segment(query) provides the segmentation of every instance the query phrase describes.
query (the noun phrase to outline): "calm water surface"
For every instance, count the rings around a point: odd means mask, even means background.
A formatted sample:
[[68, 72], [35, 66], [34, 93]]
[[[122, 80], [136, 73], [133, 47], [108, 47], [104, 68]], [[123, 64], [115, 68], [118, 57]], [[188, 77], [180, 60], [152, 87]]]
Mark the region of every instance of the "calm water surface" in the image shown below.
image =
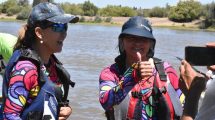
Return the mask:
[[[108, 26], [85, 25], [77, 24], [69, 25], [68, 35], [64, 43], [63, 51], [57, 55], [64, 64], [71, 74], [72, 80], [76, 82], [75, 88], [71, 88], [69, 96], [70, 102], [73, 109], [73, 113], [70, 118], [72, 120], [105, 120], [104, 112], [98, 100], [98, 81], [100, 72], [104, 67], [109, 65], [114, 62], [114, 58], [118, 55], [117, 43], [117, 39], [121, 29], [120, 27]], [[154, 28], [154, 33], [156, 40], [156, 49], [155, 56], [159, 58], [163, 59], [169, 62], [178, 70], [180, 63], [174, 56], [184, 57], [184, 47], [189, 45], [193, 45], [204, 46], [208, 42], [215, 42], [215, 32], [195, 31], [178, 30], [174, 30], [166, 28]], [[12, 35], [17, 35], [17, 32], [23, 23], [13, 22], [0, 22], [0, 32], [4, 32], [14, 34]], [[206, 70], [205, 68], [201, 68], [199, 69]]]

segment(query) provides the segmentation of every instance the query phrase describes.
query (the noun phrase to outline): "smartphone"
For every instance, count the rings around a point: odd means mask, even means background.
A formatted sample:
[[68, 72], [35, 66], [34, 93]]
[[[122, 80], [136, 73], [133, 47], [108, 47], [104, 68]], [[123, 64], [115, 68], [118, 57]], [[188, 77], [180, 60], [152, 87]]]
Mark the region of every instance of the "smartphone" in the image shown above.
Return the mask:
[[191, 65], [198, 66], [206, 66], [215, 65], [215, 48], [211, 47], [207, 47], [191, 46], [186, 46], [185, 49], [185, 60], [189, 62]]

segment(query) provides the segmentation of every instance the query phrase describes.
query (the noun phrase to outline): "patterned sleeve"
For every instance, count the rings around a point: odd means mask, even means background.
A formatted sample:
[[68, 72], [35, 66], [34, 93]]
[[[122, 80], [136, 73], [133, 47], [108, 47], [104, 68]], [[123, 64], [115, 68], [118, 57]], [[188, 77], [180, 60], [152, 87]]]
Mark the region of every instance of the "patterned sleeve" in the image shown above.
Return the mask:
[[38, 81], [38, 75], [37, 68], [32, 62], [28, 61], [19, 61], [13, 68], [10, 74], [10, 79], [8, 89], [8, 94], [5, 102], [4, 113], [4, 119], [11, 120], [21, 120], [20, 115], [23, 110], [23, 109], [27, 103], [31, 103], [32, 99], [37, 96], [38, 90], [39, 90]]
[[116, 72], [115, 74], [113, 70], [110, 70], [110, 68], [106, 68], [101, 72], [99, 84], [100, 91], [99, 95], [99, 99], [102, 106], [105, 110], [107, 110], [111, 108], [115, 105], [120, 103], [126, 96], [131, 89], [132, 89], [135, 84], [134, 79], [137, 79], [133, 77], [136, 70], [135, 70], [132, 68], [127, 69], [127, 70], [124, 74], [119, 82], [117, 82], [118, 76], [117, 78]]

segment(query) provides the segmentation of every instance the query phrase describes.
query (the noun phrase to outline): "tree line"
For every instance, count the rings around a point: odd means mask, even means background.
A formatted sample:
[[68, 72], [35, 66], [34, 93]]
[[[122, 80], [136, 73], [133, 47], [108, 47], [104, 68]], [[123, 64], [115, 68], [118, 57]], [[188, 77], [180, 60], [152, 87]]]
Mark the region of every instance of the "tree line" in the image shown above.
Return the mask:
[[[59, 3], [65, 11], [67, 13], [84, 16], [97, 16], [95, 19], [99, 22], [101, 21], [100, 16], [108, 18], [104, 21], [110, 22], [111, 21], [111, 17], [129, 17], [137, 15], [147, 17], [168, 17], [171, 21], [178, 22], [190, 22], [197, 19], [202, 19], [204, 20], [201, 26], [199, 27], [204, 28], [212, 27], [215, 28], [215, 3], [213, 2], [209, 4], [203, 5], [200, 2], [192, 0], [187, 0], [185, 1], [179, 1], [176, 6], [171, 6], [167, 4], [166, 5], [165, 7], [155, 7], [151, 9], [147, 9], [134, 7], [129, 7], [118, 5], [107, 5], [107, 6], [103, 8], [99, 8], [95, 5], [89, 1], [85, 1], [84, 3], [78, 4], [74, 4], [67, 2], [63, 3]], [[31, 5], [29, 4], [29, 0], [8, 0], [0, 4], [0, 13], [4, 13], [8, 15], [9, 16], [17, 14], [17, 19], [26, 19], [31, 9]], [[81, 20], [84, 21], [84, 17], [82, 17]], [[54, 2], [54, 0], [50, 1]]]

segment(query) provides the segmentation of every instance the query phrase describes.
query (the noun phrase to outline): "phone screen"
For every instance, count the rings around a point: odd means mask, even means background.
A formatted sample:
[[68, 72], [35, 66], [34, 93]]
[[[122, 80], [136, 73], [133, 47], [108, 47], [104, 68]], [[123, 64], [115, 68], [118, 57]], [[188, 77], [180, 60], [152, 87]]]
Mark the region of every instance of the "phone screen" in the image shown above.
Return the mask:
[[209, 47], [202, 47], [192, 46], [189, 46], [185, 47], [185, 60], [187, 60], [191, 65], [200, 66], [206, 66], [215, 65], [215, 48]]

